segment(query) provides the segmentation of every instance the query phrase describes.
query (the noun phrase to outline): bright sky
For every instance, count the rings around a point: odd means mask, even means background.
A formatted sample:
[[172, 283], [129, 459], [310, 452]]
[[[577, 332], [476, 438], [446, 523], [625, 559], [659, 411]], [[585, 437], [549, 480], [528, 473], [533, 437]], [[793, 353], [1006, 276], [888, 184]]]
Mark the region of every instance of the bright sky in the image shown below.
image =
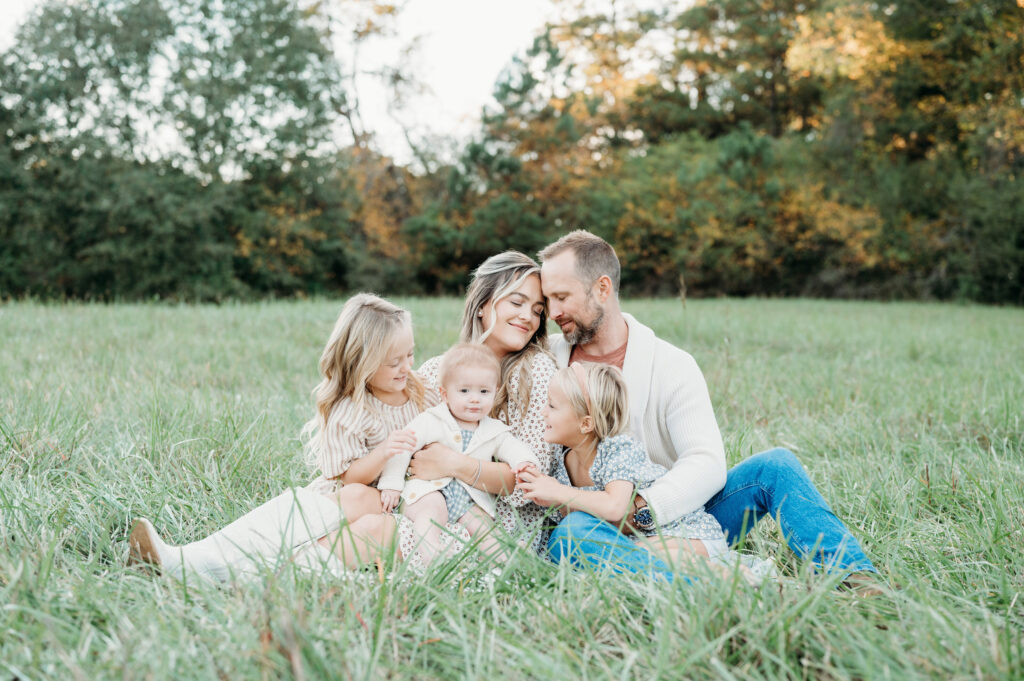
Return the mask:
[[[482, 107], [490, 100], [495, 80], [514, 54], [525, 51], [530, 45], [534, 36], [553, 12], [551, 0], [409, 0], [402, 14], [402, 38], [421, 35], [417, 75], [431, 92], [415, 105], [415, 125], [437, 134], [450, 134], [462, 138], [473, 132]], [[404, 161], [400, 128], [387, 120], [384, 95], [378, 92], [375, 99], [366, 98], [363, 104], [365, 123], [379, 132], [384, 150]], [[383, 53], [380, 58], [386, 60], [390, 57]]]
[[[401, 17], [400, 40], [422, 35], [415, 73], [431, 92], [423, 96], [406, 116], [407, 122], [420, 131], [463, 138], [474, 130], [480, 110], [490, 99], [495, 80], [514, 53], [524, 51], [552, 12], [550, 0], [408, 0]], [[377, 132], [381, 148], [401, 162], [409, 161], [408, 154], [399, 126], [388, 117], [384, 91], [364, 86], [361, 105], [365, 124]], [[12, 45], [14, 30], [37, 0], [0, 0], [0, 51]], [[367, 59], [376, 58], [385, 62], [397, 58], [385, 50], [377, 54], [367, 54]]]

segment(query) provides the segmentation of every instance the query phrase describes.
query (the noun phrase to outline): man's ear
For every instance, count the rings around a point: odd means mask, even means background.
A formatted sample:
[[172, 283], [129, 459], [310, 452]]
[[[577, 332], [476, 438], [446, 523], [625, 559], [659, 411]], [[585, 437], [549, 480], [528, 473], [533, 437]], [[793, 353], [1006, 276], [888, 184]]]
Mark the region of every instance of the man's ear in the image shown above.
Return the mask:
[[594, 426], [593, 419], [590, 415], [586, 415], [581, 419], [580, 424], [580, 429], [581, 433], [586, 434], [594, 430]]
[[596, 297], [599, 303], [605, 303], [614, 293], [614, 288], [610, 276], [606, 275], [602, 275], [596, 280], [593, 288], [595, 297]]

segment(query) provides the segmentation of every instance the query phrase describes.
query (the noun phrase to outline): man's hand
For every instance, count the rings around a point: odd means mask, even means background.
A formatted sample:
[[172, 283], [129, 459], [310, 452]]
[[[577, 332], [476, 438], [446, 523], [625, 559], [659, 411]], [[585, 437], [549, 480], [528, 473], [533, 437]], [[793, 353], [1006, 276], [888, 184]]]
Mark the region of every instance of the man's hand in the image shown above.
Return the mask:
[[456, 477], [454, 473], [463, 455], [439, 443], [432, 443], [414, 454], [409, 465], [409, 472], [411, 477], [427, 480], [433, 480], [446, 477]]
[[[642, 535], [651, 530], [654, 526], [650, 525], [646, 527], [638, 527], [634, 520], [638, 513], [643, 517], [653, 520], [647, 502], [641, 494], [635, 493], [630, 507], [627, 511], [622, 528], [624, 533]], [[643, 510], [647, 511], [644, 513], [639, 513]]]
[[396, 490], [385, 489], [380, 491], [381, 502], [383, 513], [390, 513], [397, 507], [400, 500], [400, 492]]
[[552, 477], [540, 474], [535, 467], [531, 465], [523, 470], [517, 475], [518, 483], [517, 487], [523, 490], [525, 498], [541, 506], [548, 507], [562, 505], [566, 500], [567, 493], [573, 489], [560, 483]]

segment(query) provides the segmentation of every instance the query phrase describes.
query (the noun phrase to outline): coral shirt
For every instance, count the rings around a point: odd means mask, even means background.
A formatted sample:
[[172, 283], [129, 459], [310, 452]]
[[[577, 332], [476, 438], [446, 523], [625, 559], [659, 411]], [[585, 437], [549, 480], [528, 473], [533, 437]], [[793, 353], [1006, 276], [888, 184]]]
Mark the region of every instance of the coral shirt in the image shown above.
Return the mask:
[[618, 348], [609, 353], [602, 355], [590, 355], [582, 351], [581, 346], [573, 346], [570, 357], [570, 363], [577, 361], [582, 362], [588, 362], [611, 365], [621, 369], [622, 371], [629, 339]]

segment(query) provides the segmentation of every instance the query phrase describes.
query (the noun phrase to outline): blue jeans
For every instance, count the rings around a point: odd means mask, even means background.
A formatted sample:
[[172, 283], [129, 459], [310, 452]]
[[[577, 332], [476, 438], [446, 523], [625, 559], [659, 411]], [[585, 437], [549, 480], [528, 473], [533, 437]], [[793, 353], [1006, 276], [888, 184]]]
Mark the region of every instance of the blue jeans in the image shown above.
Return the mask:
[[[777, 518], [788, 546], [801, 558], [813, 561], [818, 569], [827, 573], [840, 572], [845, 576], [856, 571], [877, 572], [857, 541], [832, 511], [792, 452], [783, 448], [776, 448], [753, 456], [729, 470], [725, 487], [708, 501], [704, 509], [718, 519], [730, 540], [736, 544], [765, 514]], [[638, 547], [614, 527], [585, 513], [574, 512], [567, 515], [552, 532], [548, 544], [549, 557], [556, 563], [567, 558], [575, 565], [602, 564], [617, 572], [671, 573], [671, 568], [652, 554]]]
[[572, 565], [599, 570], [609, 570], [615, 573], [640, 573], [672, 582], [675, 576], [673, 569], [664, 561], [648, 550], [635, 544], [614, 526], [607, 522], [584, 512], [576, 511], [567, 514], [552, 531], [547, 546], [549, 558], [557, 564], [568, 559]]

